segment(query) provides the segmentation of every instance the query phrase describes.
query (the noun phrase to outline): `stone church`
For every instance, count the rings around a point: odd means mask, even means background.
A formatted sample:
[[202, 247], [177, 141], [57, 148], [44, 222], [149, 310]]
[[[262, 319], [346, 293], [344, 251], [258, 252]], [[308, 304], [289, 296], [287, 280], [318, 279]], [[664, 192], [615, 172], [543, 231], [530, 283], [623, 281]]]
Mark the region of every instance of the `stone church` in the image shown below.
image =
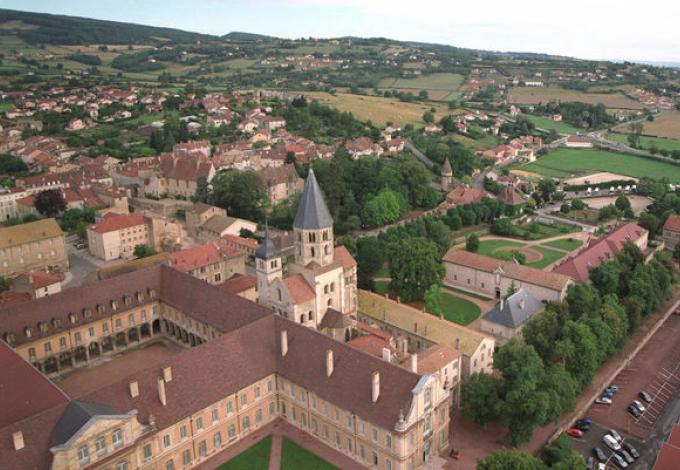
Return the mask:
[[334, 246], [333, 221], [313, 172], [310, 170], [293, 225], [295, 243], [294, 260], [287, 263], [285, 275], [282, 256], [267, 235], [255, 255], [256, 261], [258, 303], [271, 308], [279, 314], [300, 324], [317, 329], [337, 339], [345, 339], [349, 337], [351, 322], [350, 318], [356, 315], [357, 304], [356, 261], [344, 246]]

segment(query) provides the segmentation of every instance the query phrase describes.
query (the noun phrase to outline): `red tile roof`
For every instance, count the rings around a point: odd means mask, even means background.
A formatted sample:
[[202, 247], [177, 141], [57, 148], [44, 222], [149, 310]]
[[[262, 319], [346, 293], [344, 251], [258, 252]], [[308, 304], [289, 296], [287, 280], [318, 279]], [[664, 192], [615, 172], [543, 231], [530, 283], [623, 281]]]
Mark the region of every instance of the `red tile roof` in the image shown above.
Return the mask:
[[493, 272], [502, 265], [503, 261], [492, 258], [452, 247], [443, 257], [443, 261], [468, 267], [482, 271]]
[[220, 252], [211, 242], [203, 245], [199, 245], [169, 254], [170, 265], [176, 269], [185, 272], [204, 266], [217, 263], [221, 260]]
[[674, 232], [680, 232], [680, 215], [675, 214], [671, 214], [666, 221], [663, 227], [664, 230], [668, 230]]
[[257, 284], [257, 278], [253, 275], [248, 275], [236, 274], [225, 282], [219, 285], [218, 287], [227, 292], [234, 294], [238, 294], [247, 290], [251, 289], [255, 289]]
[[345, 270], [353, 268], [357, 266], [356, 260], [353, 257], [349, 252], [345, 246], [339, 246], [334, 248], [334, 261], [339, 261]]
[[490, 194], [483, 190], [475, 188], [469, 188], [462, 186], [458, 186], [448, 193], [446, 197], [447, 203], [455, 205], [463, 205], [481, 201], [485, 197], [490, 197]]
[[292, 297], [295, 304], [299, 304], [315, 298], [315, 293], [312, 287], [307, 282], [302, 274], [294, 274], [296, 275], [289, 276], [283, 279], [285, 285]]
[[25, 273], [19, 276], [18, 278], [27, 279], [29, 283], [34, 289], [38, 289], [46, 287], [53, 284], [62, 282], [65, 277], [63, 274], [52, 274], [47, 272], [41, 271], [31, 272]]
[[393, 353], [393, 349], [389, 342], [377, 336], [371, 335], [362, 335], [350, 340], [347, 344], [374, 356], [382, 358], [383, 349], [388, 349]]
[[437, 372], [446, 365], [454, 361], [460, 357], [460, 353], [450, 346], [442, 344], [436, 344], [418, 354], [418, 358], [417, 362], [419, 374], [429, 374]]
[[129, 214], [117, 214], [109, 213], [100, 221], [90, 226], [90, 228], [98, 233], [107, 233], [145, 224], [143, 213], [134, 212]]

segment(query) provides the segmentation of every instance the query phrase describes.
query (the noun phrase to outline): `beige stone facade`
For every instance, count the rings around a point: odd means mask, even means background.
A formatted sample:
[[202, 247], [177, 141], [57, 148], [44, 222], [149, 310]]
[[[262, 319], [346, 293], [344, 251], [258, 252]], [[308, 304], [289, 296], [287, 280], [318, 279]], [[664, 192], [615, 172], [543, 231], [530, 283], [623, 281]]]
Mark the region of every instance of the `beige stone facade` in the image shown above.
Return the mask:
[[58, 273], [67, 271], [69, 266], [66, 251], [64, 234], [54, 219], [45, 219], [34, 222], [4, 228], [0, 228], [0, 274], [4, 277], [15, 277], [22, 273], [30, 271], [49, 271]]

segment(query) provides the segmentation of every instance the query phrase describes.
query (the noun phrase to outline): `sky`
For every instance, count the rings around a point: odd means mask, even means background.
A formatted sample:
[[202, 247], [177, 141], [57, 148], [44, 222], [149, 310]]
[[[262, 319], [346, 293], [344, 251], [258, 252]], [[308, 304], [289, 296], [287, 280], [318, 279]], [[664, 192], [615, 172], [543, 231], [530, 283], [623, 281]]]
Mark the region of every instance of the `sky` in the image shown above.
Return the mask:
[[168, 27], [219, 35], [234, 31], [257, 33], [289, 38], [312, 37], [324, 38], [345, 36], [376, 37], [436, 43], [484, 50], [549, 53], [588, 59], [627, 60], [680, 63], [680, 0], [571, 0], [567, 1], [533, 0], [246, 0], [0, 0], [0, 8], [62, 14]]

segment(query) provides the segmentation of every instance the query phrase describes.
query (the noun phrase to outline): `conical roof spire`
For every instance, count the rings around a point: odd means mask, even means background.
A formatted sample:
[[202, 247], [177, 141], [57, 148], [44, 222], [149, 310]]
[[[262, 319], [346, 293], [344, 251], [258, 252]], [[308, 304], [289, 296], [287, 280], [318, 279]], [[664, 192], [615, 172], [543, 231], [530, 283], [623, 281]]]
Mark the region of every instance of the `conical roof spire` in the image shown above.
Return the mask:
[[441, 174], [444, 176], [452, 176], [453, 174], [452, 168], [448, 157], [446, 157], [442, 167]]
[[268, 222], [265, 228], [265, 236], [262, 242], [258, 248], [255, 253], [256, 258], [266, 260], [281, 256], [279, 249], [275, 246], [273, 242], [270, 238], [268, 228]]
[[294, 228], [301, 229], [318, 229], [332, 227], [333, 221], [323, 197], [323, 195], [315, 177], [313, 170], [311, 168], [305, 184], [304, 191], [300, 201], [297, 213], [293, 224]]

